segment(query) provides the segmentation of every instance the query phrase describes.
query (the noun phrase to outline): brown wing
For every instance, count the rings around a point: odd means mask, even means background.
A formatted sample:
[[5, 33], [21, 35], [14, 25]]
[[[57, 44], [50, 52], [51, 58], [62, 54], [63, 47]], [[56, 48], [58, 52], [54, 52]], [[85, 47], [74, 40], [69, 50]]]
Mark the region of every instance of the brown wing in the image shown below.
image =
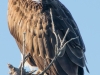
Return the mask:
[[[22, 52], [22, 47], [23, 33], [26, 32], [26, 45], [25, 50], [26, 54], [30, 53], [31, 55], [28, 60], [28, 61], [32, 66], [36, 66], [40, 68], [38, 69], [44, 70], [44, 67], [48, 66], [55, 54], [55, 48], [56, 40], [52, 30], [51, 19], [50, 12], [50, 8], [52, 8], [53, 18], [54, 21], [57, 34], [62, 38], [64, 36], [67, 29], [68, 28], [70, 28], [70, 31], [67, 37], [66, 36], [66, 41], [67, 41], [72, 38], [79, 36], [79, 39], [74, 40], [72, 41], [67, 45], [66, 46], [66, 51], [63, 56], [58, 58], [55, 62], [50, 68], [47, 72], [50, 75], [76, 75], [77, 71], [79, 74], [77, 75], [83, 75], [83, 68], [85, 63], [84, 58], [84, 52], [85, 50], [83, 42], [76, 24], [71, 15], [69, 11], [58, 1], [52, 1], [48, 3], [50, 4], [43, 4], [45, 5], [35, 3], [31, 0], [9, 0], [8, 13], [8, 22], [9, 28], [11, 33], [15, 39], [19, 47], [21, 52]], [[81, 72], [78, 72], [79, 71]]]

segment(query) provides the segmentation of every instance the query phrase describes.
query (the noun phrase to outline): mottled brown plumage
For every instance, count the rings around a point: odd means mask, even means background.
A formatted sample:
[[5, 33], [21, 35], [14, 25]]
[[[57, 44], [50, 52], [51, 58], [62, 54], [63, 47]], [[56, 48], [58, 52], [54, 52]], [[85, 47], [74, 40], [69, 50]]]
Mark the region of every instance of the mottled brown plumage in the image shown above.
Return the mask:
[[83, 67], [85, 66], [85, 54], [84, 56], [85, 49], [84, 44], [83, 42], [77, 26], [75, 22], [67, 8], [65, 8], [65, 6], [57, 0], [42, 0], [42, 2], [40, 3], [38, 3], [32, 0], [9, 0], [8, 9], [8, 23], [9, 29], [11, 33], [15, 39], [22, 54], [23, 38], [23, 33], [26, 32], [25, 54], [28, 55], [26, 54], [30, 53], [30, 56], [27, 61], [31, 66], [37, 66], [42, 72], [44, 69], [44, 60], [46, 60], [46, 65], [47, 67], [55, 55], [55, 48], [56, 40], [52, 30], [51, 18], [50, 13], [50, 8], [52, 9], [53, 19], [54, 22], [57, 35], [59, 35], [62, 39], [68, 27], [70, 29], [70, 33], [69, 31], [67, 38], [66, 36], [66, 41], [67, 41], [72, 38], [74, 38], [78, 36], [79, 38], [70, 42], [70, 43], [66, 45], [66, 50], [63, 56], [58, 58], [46, 73], [49, 75], [84, 75]]

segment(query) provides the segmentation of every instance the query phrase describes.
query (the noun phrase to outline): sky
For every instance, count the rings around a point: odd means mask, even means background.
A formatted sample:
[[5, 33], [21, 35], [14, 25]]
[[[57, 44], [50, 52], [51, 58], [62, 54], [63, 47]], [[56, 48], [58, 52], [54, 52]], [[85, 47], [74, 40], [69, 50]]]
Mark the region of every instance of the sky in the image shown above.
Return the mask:
[[[86, 72], [86, 69], [85, 71], [85, 75], [99, 75], [100, 71], [100, 47], [99, 49], [100, 45], [100, 28], [99, 30], [100, 26], [100, 0], [60, 0], [69, 10], [71, 13], [78, 26], [83, 39], [86, 47], [86, 51], [85, 53], [87, 60], [87, 65], [89, 69], [90, 73], [90, 74]], [[7, 10], [8, 0], [1, 0], [0, 3], [0, 75], [8, 75], [9, 70], [7, 66], [8, 63], [10, 63], [14, 65], [16, 67], [18, 67], [20, 63], [21, 58], [20, 56], [20, 52], [13, 37], [11, 35], [8, 28], [7, 19]]]

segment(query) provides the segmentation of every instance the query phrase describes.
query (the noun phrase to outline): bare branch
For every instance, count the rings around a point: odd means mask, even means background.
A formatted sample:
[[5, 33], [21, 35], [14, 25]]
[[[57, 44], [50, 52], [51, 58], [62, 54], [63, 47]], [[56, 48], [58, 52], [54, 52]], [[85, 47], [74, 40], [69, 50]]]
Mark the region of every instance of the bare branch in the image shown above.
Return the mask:
[[26, 33], [24, 31], [23, 36], [23, 51], [22, 55], [23, 53], [23, 58], [21, 70], [21, 75], [23, 75], [23, 72], [25, 60], [25, 35]]
[[[52, 10], [50, 7], [50, 14], [51, 18], [52, 28], [54, 34], [56, 38], [56, 43], [55, 48], [59, 48], [58, 47], [58, 36], [56, 34], [54, 23], [53, 19]], [[58, 49], [54, 49], [56, 50]]]

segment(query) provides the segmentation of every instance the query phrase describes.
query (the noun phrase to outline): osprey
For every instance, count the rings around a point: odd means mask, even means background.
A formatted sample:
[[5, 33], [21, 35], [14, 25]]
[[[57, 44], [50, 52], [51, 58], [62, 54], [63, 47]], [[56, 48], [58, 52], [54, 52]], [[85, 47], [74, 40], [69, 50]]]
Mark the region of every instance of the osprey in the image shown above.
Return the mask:
[[[9, 0], [8, 3], [8, 24], [10, 32], [15, 39], [16, 42], [19, 48], [21, 53], [22, 53], [23, 43], [23, 34], [25, 31], [26, 35], [25, 50], [25, 54], [26, 56], [29, 52], [30, 54], [26, 62], [32, 67], [36, 67], [35, 66], [39, 68], [39, 70], [43, 71], [44, 69], [44, 59], [45, 61], [45, 66], [47, 67], [55, 56], [55, 50], [56, 38], [54, 34], [53, 35], [52, 22], [50, 12], [50, 8], [51, 10], [54, 24], [55, 28], [55, 31], [59, 37], [63, 38], [65, 34], [67, 29], [69, 28], [69, 32], [65, 39], [65, 42], [71, 39], [72, 38], [78, 37], [77, 39], [73, 40], [67, 44], [66, 45], [64, 54], [60, 57], [57, 58], [57, 59], [50, 68], [46, 72], [47, 75], [84, 75], [84, 71], [83, 69], [84, 65], [86, 68], [85, 60], [86, 62], [85, 53], [85, 47], [83, 41], [76, 23], [75, 22], [71, 14], [67, 8], [58, 0]], [[58, 43], [60, 43], [60, 40], [58, 40]]]

